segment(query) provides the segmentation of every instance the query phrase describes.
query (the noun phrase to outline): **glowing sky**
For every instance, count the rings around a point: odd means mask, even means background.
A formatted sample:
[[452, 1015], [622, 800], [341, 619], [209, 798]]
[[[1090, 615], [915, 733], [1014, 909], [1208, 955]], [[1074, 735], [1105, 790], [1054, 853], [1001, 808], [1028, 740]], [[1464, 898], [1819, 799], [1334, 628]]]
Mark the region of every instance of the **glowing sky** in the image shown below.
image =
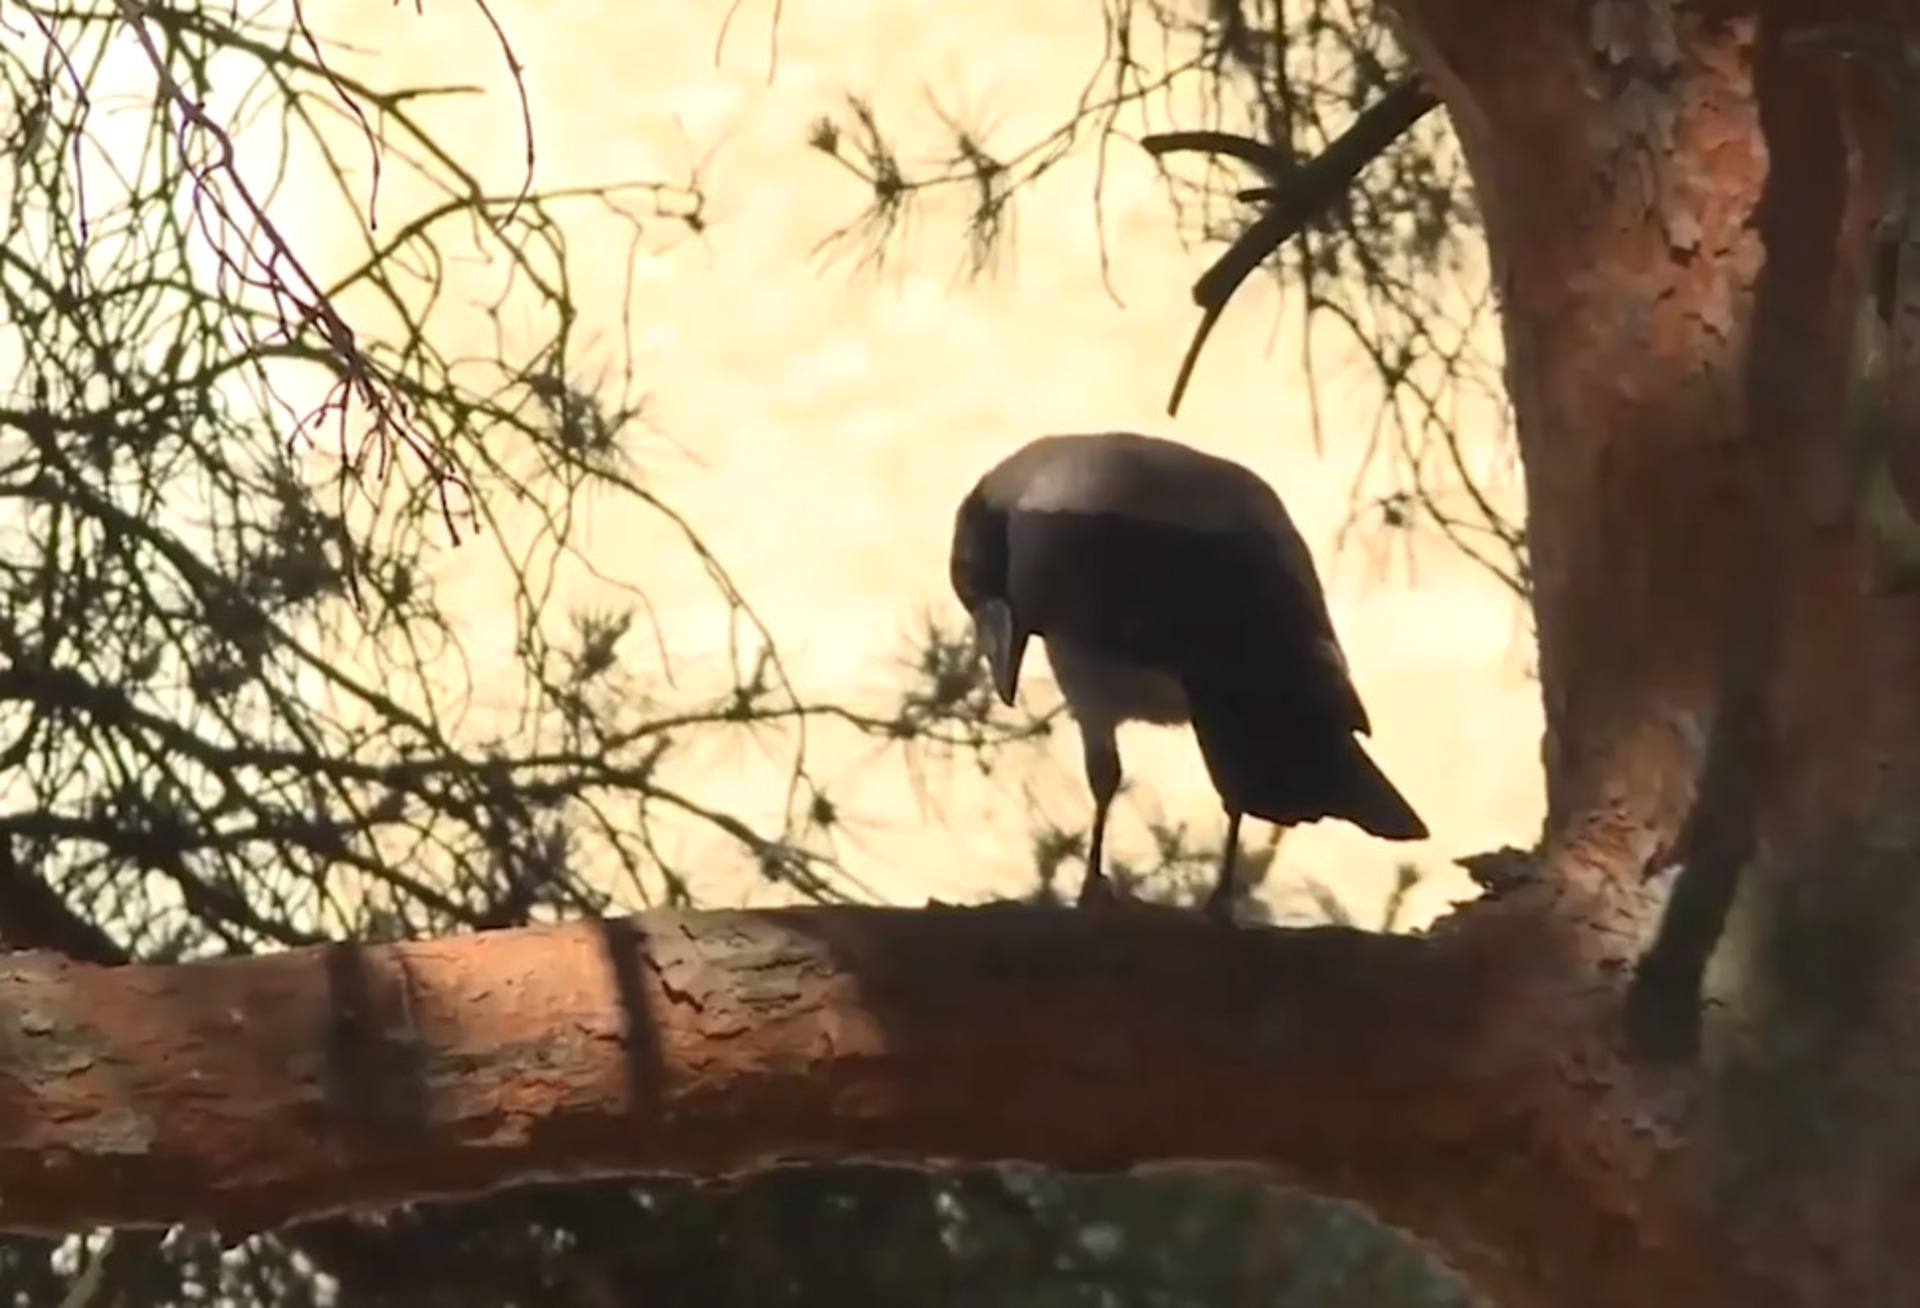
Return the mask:
[[[1436, 832], [1424, 846], [1386, 846], [1344, 827], [1309, 828], [1290, 840], [1282, 868], [1326, 877], [1366, 913], [1402, 854], [1438, 874], [1416, 903], [1423, 918], [1467, 886], [1449, 856], [1531, 839], [1539, 824], [1538, 715], [1522, 617], [1510, 597], [1436, 542], [1359, 538], [1336, 558], [1334, 546], [1378, 398], [1352, 355], [1327, 347], [1318, 358], [1326, 451], [1314, 452], [1298, 322], [1270, 285], [1249, 286], [1220, 324], [1179, 419], [1164, 418], [1166, 390], [1194, 319], [1187, 289], [1209, 253], [1181, 247], [1163, 191], [1130, 146], [1117, 146], [1105, 193], [1105, 233], [1119, 305], [1103, 286], [1091, 203], [1092, 159], [1067, 165], [1019, 205], [1009, 256], [995, 277], [970, 285], [953, 276], [962, 245], [952, 209], [927, 211], [914, 241], [878, 279], [810, 258], [814, 245], [860, 210], [860, 187], [803, 145], [807, 124], [851, 90], [869, 94], [908, 148], [938, 144], [928, 93], [994, 125], [994, 142], [1021, 143], [1059, 120], [1098, 56], [1099, 9], [1089, 2], [809, 0], [784, 6], [775, 76], [768, 84], [769, 7], [743, 4], [716, 65], [726, 3], [497, 2], [532, 94], [539, 178], [546, 185], [700, 174], [713, 224], [704, 239], [672, 242], [670, 223], [637, 268], [631, 307], [635, 369], [660, 427], [686, 454], [661, 441], [653, 479], [708, 533], [815, 691], [852, 692], [882, 684], [919, 604], [948, 604], [944, 559], [953, 504], [984, 466], [1022, 440], [1048, 430], [1130, 427], [1169, 434], [1249, 463], [1278, 486], [1318, 556], [1339, 627], [1376, 726], [1372, 750]], [[923, 812], [895, 766], [857, 770], [844, 796], [866, 819], [847, 858], [889, 900], [964, 899], [1020, 883], [1028, 868], [1017, 803], [959, 773], [935, 781], [945, 818]], [[469, 6], [336, 0], [308, 16], [369, 53], [342, 65], [382, 82], [476, 82], [488, 95], [447, 105], [435, 121], [498, 186], [513, 186], [523, 162], [518, 116], [490, 30]], [[658, 532], [636, 511], [604, 500], [593, 507], [592, 552], [602, 570], [648, 588], [676, 644], [695, 651], [718, 640], [713, 598], [688, 569], [657, 563]], [[1196, 750], [1184, 735], [1133, 727], [1121, 742], [1142, 807], [1117, 814], [1116, 842], [1138, 841], [1140, 810], [1219, 821]], [[625, 234], [585, 225], [575, 251], [607, 275], [584, 291], [615, 355]], [[1055, 815], [1077, 820], [1084, 802], [1076, 740], [1068, 733], [1031, 781]], [[458, 592], [472, 639], [504, 653], [505, 617], [478, 576]], [[1473, 456], [1492, 466], [1490, 414], [1467, 414]], [[301, 239], [325, 250], [329, 228], [293, 215]], [[723, 796], [736, 758], [714, 760], [709, 783]], [[1044, 662], [1034, 662], [1027, 695], [1051, 696]], [[454, 585], [466, 564], [457, 551], [443, 561]]]

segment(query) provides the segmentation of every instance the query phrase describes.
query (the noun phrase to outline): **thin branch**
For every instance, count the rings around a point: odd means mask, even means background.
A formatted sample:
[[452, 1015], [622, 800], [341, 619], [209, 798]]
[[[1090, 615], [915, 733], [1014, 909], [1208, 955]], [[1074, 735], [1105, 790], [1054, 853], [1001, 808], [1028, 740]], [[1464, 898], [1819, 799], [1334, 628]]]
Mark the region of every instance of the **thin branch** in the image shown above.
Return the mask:
[[1168, 414], [1176, 414], [1208, 335], [1237, 289], [1269, 256], [1340, 201], [1361, 172], [1440, 103], [1416, 78], [1403, 80], [1357, 117], [1352, 125], [1320, 154], [1302, 165], [1292, 166], [1289, 155], [1272, 145], [1220, 132], [1179, 132], [1145, 137], [1140, 144], [1156, 157], [1185, 150], [1222, 154], [1253, 164], [1269, 177], [1267, 187], [1242, 194], [1266, 206], [1195, 283], [1191, 295], [1203, 314], [1179, 369], [1168, 403]]

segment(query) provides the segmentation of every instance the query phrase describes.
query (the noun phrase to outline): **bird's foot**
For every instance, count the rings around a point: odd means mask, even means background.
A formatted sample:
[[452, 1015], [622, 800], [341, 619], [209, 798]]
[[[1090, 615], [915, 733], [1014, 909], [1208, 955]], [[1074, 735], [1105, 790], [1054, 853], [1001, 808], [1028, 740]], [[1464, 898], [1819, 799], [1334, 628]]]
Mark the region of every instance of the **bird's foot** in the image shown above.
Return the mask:
[[1109, 878], [1097, 870], [1090, 870], [1083, 880], [1078, 896], [1077, 905], [1079, 909], [1099, 911], [1119, 907], [1127, 897], [1117, 890]]
[[1142, 899], [1126, 893], [1105, 876], [1090, 878], [1083, 883], [1078, 902], [1078, 910], [1095, 913], [1105, 921], [1154, 919], [1169, 922], [1179, 919], [1191, 921], [1191, 910], [1185, 907]]
[[1203, 915], [1211, 921], [1224, 926], [1235, 926], [1234, 905], [1231, 896], [1217, 891], [1209, 895], [1203, 906]]

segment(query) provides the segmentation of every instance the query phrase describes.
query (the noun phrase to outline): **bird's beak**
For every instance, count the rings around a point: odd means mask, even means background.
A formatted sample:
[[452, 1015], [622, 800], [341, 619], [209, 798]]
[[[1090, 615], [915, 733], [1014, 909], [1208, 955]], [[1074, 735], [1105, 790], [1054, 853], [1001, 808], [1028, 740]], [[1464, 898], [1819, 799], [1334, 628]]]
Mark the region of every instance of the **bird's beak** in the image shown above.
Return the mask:
[[1005, 705], [1013, 705], [1027, 638], [1025, 631], [1016, 634], [1011, 608], [1003, 599], [987, 599], [972, 609], [976, 649], [988, 662], [995, 690]]

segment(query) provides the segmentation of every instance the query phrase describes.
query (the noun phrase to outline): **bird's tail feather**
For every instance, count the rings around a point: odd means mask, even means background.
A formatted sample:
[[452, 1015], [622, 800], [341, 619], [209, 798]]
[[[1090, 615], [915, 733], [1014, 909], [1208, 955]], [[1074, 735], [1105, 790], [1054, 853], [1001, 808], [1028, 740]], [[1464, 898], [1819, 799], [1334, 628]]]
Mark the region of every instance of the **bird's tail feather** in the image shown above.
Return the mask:
[[1383, 839], [1401, 841], [1425, 839], [1431, 834], [1422, 819], [1368, 755], [1359, 740], [1347, 737], [1348, 749], [1341, 754], [1341, 763], [1334, 768], [1328, 798], [1328, 816], [1342, 818]]
[[1189, 686], [1192, 720], [1210, 776], [1227, 807], [1282, 825], [1296, 825], [1331, 818], [1347, 821], [1380, 838], [1398, 841], [1425, 839], [1429, 828], [1351, 733], [1324, 722], [1303, 723], [1293, 714], [1250, 712], [1242, 696], [1213, 696], [1200, 686]]

